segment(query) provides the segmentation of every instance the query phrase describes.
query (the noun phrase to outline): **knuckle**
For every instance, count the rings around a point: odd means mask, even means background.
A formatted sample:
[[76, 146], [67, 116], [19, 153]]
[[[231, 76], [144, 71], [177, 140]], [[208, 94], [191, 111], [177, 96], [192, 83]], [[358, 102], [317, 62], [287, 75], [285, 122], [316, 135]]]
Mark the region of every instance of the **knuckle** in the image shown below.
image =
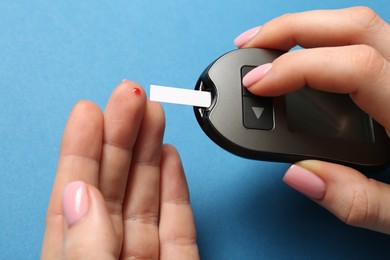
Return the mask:
[[293, 13], [286, 13], [266, 23], [265, 25], [270, 24], [277, 25], [277, 26], [282, 28], [285, 26], [289, 26], [293, 23], [295, 22], [295, 17], [296, 19], [297, 14]]
[[345, 211], [341, 218], [342, 221], [349, 225], [356, 226], [361, 226], [367, 221], [368, 217], [368, 209], [367, 196], [362, 194], [367, 194], [361, 190], [356, 190], [352, 198], [352, 200], [349, 206], [351, 207], [345, 209]]
[[156, 257], [152, 256], [147, 256], [143, 254], [145, 253], [139, 254], [139, 255], [132, 252], [126, 252], [121, 255], [120, 259], [133, 260], [148, 260], [157, 259]]
[[378, 51], [374, 48], [370, 46], [366, 45], [359, 45], [353, 47], [351, 54], [351, 64], [356, 72], [360, 75], [371, 80], [378, 79], [378, 76], [383, 72], [386, 63], [385, 60]]
[[372, 9], [368, 7], [364, 6], [353, 7], [351, 13], [354, 23], [358, 26], [364, 31], [368, 31], [369, 32], [373, 30], [379, 26], [381, 27], [384, 23], [377, 13]]
[[120, 216], [122, 215], [123, 203], [123, 199], [112, 196], [106, 196], [104, 197], [107, 209], [111, 212], [111, 215], [115, 215]]
[[127, 224], [134, 223], [139, 224], [143, 224], [157, 226], [158, 224], [158, 215], [150, 212], [140, 212], [136, 213], [133, 213], [125, 217], [124, 222]]
[[176, 236], [176, 237], [168, 239], [163, 239], [161, 242], [160, 240], [161, 246], [185, 246], [196, 245], [197, 240], [195, 236]]
[[295, 13], [286, 13], [273, 20], [274, 22], [275, 20], [280, 27], [284, 27], [287, 26], [287, 28], [296, 23], [299, 18], [299, 14]]
[[378, 218], [378, 210], [375, 203], [370, 200], [369, 192], [368, 190], [370, 186], [375, 185], [375, 181], [371, 179], [367, 179], [368, 183], [364, 184], [360, 184], [356, 186], [352, 197], [351, 198], [349, 203], [347, 202], [344, 212], [339, 216], [341, 220], [347, 224], [352, 226], [363, 227], [369, 226], [373, 223], [377, 222]]

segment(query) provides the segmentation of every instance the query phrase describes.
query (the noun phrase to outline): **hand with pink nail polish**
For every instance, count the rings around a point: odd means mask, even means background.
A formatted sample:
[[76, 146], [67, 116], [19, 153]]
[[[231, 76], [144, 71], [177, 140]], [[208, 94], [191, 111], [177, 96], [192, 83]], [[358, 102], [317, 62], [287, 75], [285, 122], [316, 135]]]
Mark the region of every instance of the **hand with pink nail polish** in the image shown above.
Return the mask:
[[246, 31], [241, 34], [234, 40], [234, 44], [238, 47], [240, 48], [242, 47], [254, 37], [259, 31], [261, 27], [259, 26], [260, 27], [255, 27]]
[[87, 101], [80, 101], [72, 108], [63, 136], [57, 172], [47, 213], [45, 234], [43, 244], [41, 259], [117, 259], [121, 258], [140, 259], [199, 259], [194, 220], [189, 200], [189, 192], [180, 158], [174, 147], [162, 144], [165, 123], [163, 110], [159, 104], [147, 100], [143, 89], [135, 83], [125, 80], [114, 90], [103, 113], [94, 103]]
[[[239, 48], [250, 47], [276, 49], [288, 52], [269, 64], [263, 65], [247, 74], [242, 83], [253, 93], [262, 96], [278, 96], [297, 90], [307, 85], [321, 91], [349, 94], [353, 101], [386, 129], [390, 129], [390, 25], [383, 21], [372, 9], [365, 7], [354, 7], [349, 9], [312, 11], [281, 16], [263, 25], [260, 30], [252, 29], [238, 37], [235, 42]], [[329, 210], [346, 223], [390, 234], [390, 186], [366, 177], [362, 174], [348, 167], [317, 161], [305, 161], [293, 166], [285, 173], [284, 182]], [[303, 48], [288, 51], [298, 45]]]

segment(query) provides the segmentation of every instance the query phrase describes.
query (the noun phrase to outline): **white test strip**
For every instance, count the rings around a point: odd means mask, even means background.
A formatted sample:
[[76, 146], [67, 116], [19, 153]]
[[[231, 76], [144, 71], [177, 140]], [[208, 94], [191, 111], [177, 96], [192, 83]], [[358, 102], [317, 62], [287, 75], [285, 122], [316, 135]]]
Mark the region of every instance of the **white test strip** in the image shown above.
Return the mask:
[[211, 104], [211, 93], [206, 91], [201, 91], [185, 89], [177, 88], [162, 86], [154, 85], [150, 85], [150, 100], [153, 101], [164, 102], [176, 104], [186, 105], [200, 107], [209, 107]]

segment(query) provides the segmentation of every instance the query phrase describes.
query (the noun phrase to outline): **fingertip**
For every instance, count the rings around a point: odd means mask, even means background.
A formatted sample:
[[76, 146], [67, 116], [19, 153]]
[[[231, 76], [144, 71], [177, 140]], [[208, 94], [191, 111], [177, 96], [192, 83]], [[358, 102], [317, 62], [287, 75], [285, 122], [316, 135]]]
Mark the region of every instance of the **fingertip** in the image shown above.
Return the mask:
[[[128, 80], [123, 80], [113, 91], [108, 101], [105, 111], [105, 116], [109, 114], [111, 118], [118, 118], [119, 114], [122, 118], [124, 112], [127, 114], [130, 112], [134, 112], [138, 116], [142, 117], [143, 111], [146, 103], [146, 94], [144, 89], [138, 83]], [[138, 114], [141, 110], [142, 114]], [[128, 111], [132, 109], [134, 111]]]
[[168, 167], [171, 168], [175, 168], [181, 170], [175, 172], [181, 172], [182, 175], [184, 175], [184, 170], [183, 168], [181, 158], [178, 149], [174, 146], [170, 144], [163, 144], [162, 149], [162, 164], [161, 166], [163, 170]]
[[73, 107], [70, 116], [73, 117], [75, 116], [80, 117], [84, 117], [82, 118], [88, 117], [92, 119], [97, 119], [101, 120], [102, 118], [102, 112], [99, 106], [93, 102], [88, 100], [79, 100]]
[[98, 105], [91, 101], [87, 100], [79, 100], [73, 107], [70, 113], [68, 120], [67, 127], [71, 128], [76, 127], [84, 128], [87, 124], [90, 128], [94, 128], [97, 130], [102, 127], [103, 121], [103, 115], [102, 111]]
[[242, 48], [246, 44], [253, 38], [257, 35], [260, 30], [261, 26], [257, 26], [257, 27], [252, 28], [242, 33], [237, 37], [236, 37], [234, 41], [234, 45], [238, 48]]
[[325, 196], [326, 190], [326, 184], [324, 180], [317, 175], [311, 171], [305, 168], [298, 165], [292, 165], [287, 171], [283, 178], [283, 180], [286, 184], [310, 198], [317, 200], [321, 200]]
[[188, 186], [186, 178], [179, 153], [175, 147], [169, 144], [164, 144], [162, 148], [161, 173], [161, 191], [163, 201], [171, 200], [173, 198], [183, 198], [188, 201], [189, 195]]
[[162, 149], [162, 154], [161, 167], [163, 171], [167, 168], [171, 168], [180, 169], [181, 172], [184, 172], [181, 160], [180, 155], [176, 147], [170, 144], [163, 144]]
[[66, 185], [63, 191], [63, 208], [64, 214], [68, 227], [70, 228], [87, 214], [89, 209], [89, 198], [87, 188], [84, 182], [80, 181], [75, 181]]
[[153, 117], [154, 124], [157, 126], [160, 126], [164, 131], [165, 127], [165, 113], [162, 106], [159, 102], [151, 101], [148, 100], [148, 102], [147, 106], [150, 106], [146, 109], [149, 109], [154, 112], [148, 114]]
[[139, 129], [146, 107], [146, 93], [140, 85], [134, 82], [128, 80], [124, 80], [114, 89], [108, 101], [104, 111], [104, 141], [113, 144], [121, 146], [121, 147], [131, 149], [133, 146], [138, 134]]
[[135, 96], [146, 97], [146, 94], [144, 89], [142, 86], [135, 82], [130, 80], [124, 79], [117, 87], [113, 92], [113, 94], [119, 94], [123, 92], [124, 92], [127, 94], [131, 94]]
[[125, 79], [123, 79], [119, 85], [124, 85], [129, 86], [138, 87], [142, 88], [141, 85], [140, 85], [136, 82], [131, 80]]
[[261, 65], [256, 68], [252, 70], [244, 76], [243, 81], [243, 85], [249, 89], [255, 84], [265, 77], [272, 67], [272, 63], [268, 63]]
[[103, 114], [100, 108], [93, 102], [85, 100], [81, 100], [76, 103], [70, 113], [63, 135], [61, 146], [61, 155], [66, 155], [70, 154], [89, 157], [98, 160], [100, 157], [101, 141], [103, 133]]
[[[325, 193], [322, 199], [315, 201], [322, 206], [327, 209], [342, 221], [353, 226], [362, 227], [385, 233], [390, 233], [390, 227], [388, 220], [390, 213], [387, 206], [390, 195], [390, 188], [388, 185], [369, 178], [354, 169], [345, 166], [332, 163], [312, 160], [298, 162], [293, 169], [293, 173], [286, 172], [287, 180], [291, 179], [296, 182], [292, 186], [298, 187], [297, 190], [310, 197], [312, 190], [308, 192], [306, 184], [312, 182], [313, 174], [325, 182]], [[296, 174], [298, 167], [302, 168], [299, 171], [305, 171], [305, 174], [298, 172], [299, 178], [291, 178], [292, 174]]]
[[168, 155], [172, 155], [179, 156], [179, 155], [178, 151], [176, 147], [170, 144], [163, 144], [162, 150], [164, 154]]
[[79, 180], [68, 183], [64, 188], [62, 198], [63, 204], [64, 216], [69, 228], [84, 218], [89, 212], [91, 208], [102, 207], [102, 205], [104, 209], [104, 200], [99, 190], [94, 187], [94, 186], [86, 184], [85, 182]]
[[110, 259], [119, 254], [119, 245], [116, 239], [116, 235], [102, 195], [99, 190], [92, 185], [87, 184], [81, 181], [75, 181], [68, 184], [63, 191], [63, 196], [64, 214], [67, 224], [67, 228], [65, 232], [64, 243], [64, 255], [66, 259], [84, 259], [88, 258], [95, 259], [104, 256], [110, 256]]
[[105, 202], [105, 200], [101, 192], [93, 185], [78, 180], [68, 183], [63, 190], [63, 199], [64, 215], [70, 229], [77, 224], [80, 223], [77, 229], [90, 230], [97, 226], [101, 226], [101, 231], [106, 232], [105, 230], [111, 230], [110, 219]]

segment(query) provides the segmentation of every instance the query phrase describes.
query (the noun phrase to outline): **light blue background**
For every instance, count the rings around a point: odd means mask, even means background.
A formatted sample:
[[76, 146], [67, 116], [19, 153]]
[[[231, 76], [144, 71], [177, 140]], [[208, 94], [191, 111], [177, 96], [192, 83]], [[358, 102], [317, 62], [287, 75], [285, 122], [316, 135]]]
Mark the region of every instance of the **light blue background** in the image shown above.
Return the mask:
[[[55, 174], [61, 136], [70, 108], [80, 99], [93, 100], [103, 108], [113, 88], [125, 78], [135, 80], [147, 88], [150, 83], [187, 88], [192, 88], [203, 69], [218, 56], [234, 48], [233, 39], [241, 32], [285, 13], [316, 9], [331, 9], [359, 5], [369, 5], [385, 19], [390, 22], [390, 5], [388, 1], [302, 1], [257, 1], [253, 0], [209, 1], [178, 0], [154, 1], [147, 0], [123, 1], [86, 1], [1, 0], [0, 8], [0, 259], [35, 259], [39, 257], [44, 228], [45, 213]], [[201, 259], [295, 259], [329, 258], [348, 259], [384, 258], [389, 255], [390, 237], [373, 232], [346, 226], [328, 212], [282, 183], [281, 178], [288, 165], [242, 159], [223, 151], [208, 139], [197, 124], [191, 107], [164, 105], [167, 121], [165, 141], [174, 144], [181, 153], [190, 188], [192, 204], [195, 212]], [[377, 176], [388, 182], [390, 177]]]

